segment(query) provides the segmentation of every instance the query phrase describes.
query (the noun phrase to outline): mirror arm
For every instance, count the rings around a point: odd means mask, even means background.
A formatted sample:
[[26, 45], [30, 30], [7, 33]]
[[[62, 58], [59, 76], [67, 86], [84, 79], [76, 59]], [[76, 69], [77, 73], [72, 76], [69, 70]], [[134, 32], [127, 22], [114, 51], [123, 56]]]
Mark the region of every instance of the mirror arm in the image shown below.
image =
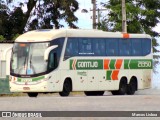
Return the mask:
[[44, 56], [44, 60], [47, 61], [48, 59], [49, 53], [54, 49], [58, 47], [58, 45], [54, 45], [50, 47], [45, 50]]

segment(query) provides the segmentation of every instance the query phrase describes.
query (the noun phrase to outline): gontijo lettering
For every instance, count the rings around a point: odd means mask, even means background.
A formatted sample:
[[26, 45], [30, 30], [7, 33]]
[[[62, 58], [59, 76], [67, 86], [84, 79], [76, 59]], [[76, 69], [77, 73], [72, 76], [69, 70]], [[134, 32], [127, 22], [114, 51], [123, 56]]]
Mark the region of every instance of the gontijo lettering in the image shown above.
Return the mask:
[[92, 70], [97, 69], [103, 69], [103, 60], [101, 59], [102, 60], [97, 59], [93, 60], [85, 59], [87, 60], [81, 59], [76, 60], [78, 59], [76, 59], [72, 59], [74, 60], [70, 60], [70, 69], [73, 70], [89, 70], [94, 69]]
[[79, 68], [97, 68], [98, 66], [98, 62], [97, 61], [93, 62], [82, 62], [84, 61], [80, 62], [77, 63]]

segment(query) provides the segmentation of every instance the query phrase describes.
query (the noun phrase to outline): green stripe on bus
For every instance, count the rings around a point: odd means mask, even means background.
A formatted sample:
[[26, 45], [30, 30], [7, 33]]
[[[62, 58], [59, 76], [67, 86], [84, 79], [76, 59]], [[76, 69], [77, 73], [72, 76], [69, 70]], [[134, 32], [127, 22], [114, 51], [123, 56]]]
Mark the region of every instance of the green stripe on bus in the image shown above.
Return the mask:
[[126, 59], [128, 60], [124, 60], [124, 69], [129, 69], [128, 65], [130, 60]]
[[116, 60], [115, 59], [111, 59], [110, 64], [109, 65], [110, 69], [115, 69], [115, 64]]
[[74, 69], [72, 68], [73, 60], [70, 60], [70, 70]]
[[19, 79], [16, 81], [21, 82], [21, 78], [17, 78]]
[[32, 78], [32, 81], [36, 81], [41, 80], [45, 78], [45, 76], [39, 76], [41, 77]]
[[[69, 64], [70, 70], [95, 70], [104, 69], [103, 66], [104, 62], [103, 64], [103, 59], [77, 59], [79, 60], [75, 59], [71, 59]], [[123, 62], [124, 68], [125, 69], [152, 69], [153, 67], [152, 59], [124, 59], [124, 64]], [[115, 69], [116, 67], [115, 68], [116, 63], [116, 59], [111, 59], [109, 65], [109, 69]]]
[[111, 80], [111, 76], [112, 72], [113, 71], [109, 70], [106, 72], [106, 80]]
[[[38, 77], [32, 78], [32, 82], [41, 80], [45, 78], [45, 76], [42, 76]], [[18, 78], [18, 82], [25, 82], [23, 80], [25, 79], [26, 80], [31, 78]]]
[[125, 60], [124, 67], [124, 69], [152, 69], [153, 67], [152, 59], [132, 59], [130, 60]]

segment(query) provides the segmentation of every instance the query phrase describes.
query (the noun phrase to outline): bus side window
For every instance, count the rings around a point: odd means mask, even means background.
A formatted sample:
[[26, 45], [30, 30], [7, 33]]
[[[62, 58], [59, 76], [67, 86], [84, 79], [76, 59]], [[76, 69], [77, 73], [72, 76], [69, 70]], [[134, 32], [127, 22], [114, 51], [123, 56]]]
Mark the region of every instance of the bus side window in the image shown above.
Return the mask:
[[79, 55], [83, 55], [86, 56], [94, 54], [93, 53], [92, 48], [92, 44], [91, 39], [87, 38], [80, 38], [78, 42], [79, 48]]
[[142, 54], [142, 44], [141, 39], [134, 39], [136, 38], [130, 40], [132, 44], [132, 56], [141, 56]]
[[52, 50], [49, 55], [48, 64], [48, 70], [51, 71], [57, 68], [58, 66], [57, 54], [55, 50]]
[[72, 49], [73, 46], [72, 41], [71, 43], [69, 39], [66, 47], [65, 56], [66, 56], [70, 57], [71, 56], [71, 52], [73, 48]]
[[73, 38], [68, 38], [68, 39], [65, 52], [64, 59], [65, 60], [71, 57], [78, 55], [78, 43], [77, 39]]
[[119, 55], [122, 56], [131, 56], [131, 44], [130, 39], [119, 39]]
[[118, 56], [119, 54], [119, 50], [118, 52], [119, 46], [118, 47], [119, 42], [119, 39], [115, 38], [116, 39], [112, 38], [113, 39], [110, 38], [106, 40], [106, 55], [109, 56]]
[[104, 39], [100, 39], [96, 38], [98, 39], [93, 39], [92, 44], [93, 48], [93, 52], [95, 56], [105, 56], [105, 43]]
[[142, 45], [143, 53], [143, 55], [148, 55], [151, 51], [151, 40], [149, 39], [142, 39], [142, 43], [143, 47]]

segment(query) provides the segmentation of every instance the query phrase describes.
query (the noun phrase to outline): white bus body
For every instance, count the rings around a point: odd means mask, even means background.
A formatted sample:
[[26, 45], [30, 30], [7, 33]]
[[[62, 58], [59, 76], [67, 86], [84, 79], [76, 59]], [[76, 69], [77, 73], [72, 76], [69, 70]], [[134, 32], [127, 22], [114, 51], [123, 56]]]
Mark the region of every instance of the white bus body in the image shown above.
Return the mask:
[[151, 87], [152, 61], [152, 45], [151, 36], [144, 34], [125, 34], [118, 32], [106, 32], [98, 30], [61, 29], [59, 30], [37, 30], [28, 32], [18, 37], [15, 41], [12, 53], [11, 62], [11, 66], [10, 87], [11, 92], [23, 92], [27, 93], [31, 97], [37, 96], [40, 92], [44, 93], [51, 92], [60, 92], [60, 96], [68, 96], [70, 91], [84, 91], [86, 95], [102, 95], [106, 91], [111, 91], [113, 95], [122, 94], [134, 94], [135, 90], [149, 88]]

